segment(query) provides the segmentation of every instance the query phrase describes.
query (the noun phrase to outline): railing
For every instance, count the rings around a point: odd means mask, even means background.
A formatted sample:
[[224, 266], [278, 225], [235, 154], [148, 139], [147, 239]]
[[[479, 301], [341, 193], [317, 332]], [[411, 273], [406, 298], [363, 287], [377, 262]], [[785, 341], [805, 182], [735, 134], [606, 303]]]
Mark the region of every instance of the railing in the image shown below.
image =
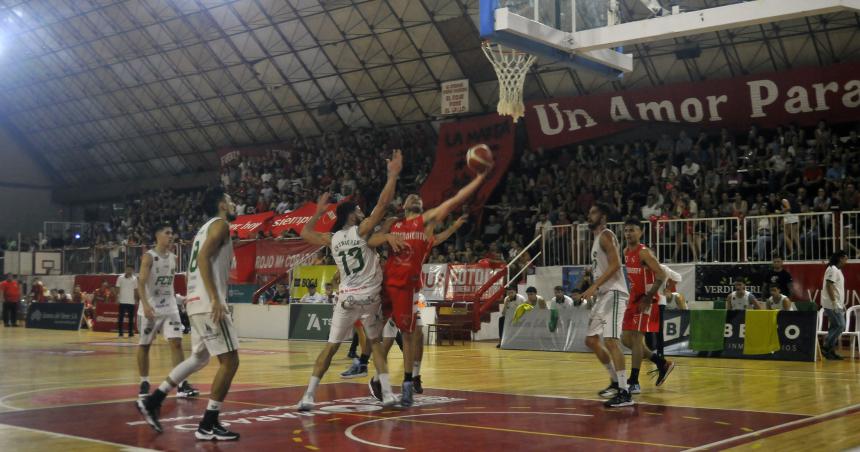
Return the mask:
[[[52, 269], [50, 274], [74, 274], [123, 273], [126, 265], [134, 266], [135, 272], [139, 271], [140, 261], [143, 254], [153, 247], [149, 245], [105, 245], [105, 246], [53, 249], [43, 249], [28, 252], [51, 253], [60, 254], [61, 267]], [[174, 243], [171, 250], [178, 257], [177, 271], [182, 272], [186, 271], [190, 256], [191, 248], [190, 243]], [[21, 269], [22, 274], [37, 273], [35, 269]], [[32, 259], [33, 265], [37, 265], [36, 259]]]
[[742, 232], [739, 219], [734, 217], [715, 218], [656, 220], [654, 230], [654, 244], [653, 249], [659, 261], [666, 263], [685, 263], [726, 261], [733, 262], [740, 261], [742, 256], [741, 241], [738, 236]]
[[[852, 259], [860, 258], [860, 211], [849, 211], [838, 215], [828, 212], [759, 216], [657, 220], [642, 223], [643, 233], [642, 242], [650, 246], [660, 261], [668, 263], [724, 262], [769, 262], [777, 255], [786, 260], [827, 260], [836, 249], [845, 249]], [[593, 236], [587, 224], [551, 226], [540, 235], [541, 257], [538, 261], [544, 266], [567, 265], [589, 265]], [[606, 225], [619, 238], [620, 246], [624, 246], [623, 223], [615, 222]]]
[[841, 212], [839, 224], [841, 228], [840, 241], [840, 249], [844, 250], [849, 253], [849, 258], [854, 259], [860, 258], [860, 211]]
[[744, 218], [744, 249], [747, 262], [769, 262], [776, 254], [786, 260], [828, 260], [838, 245], [835, 222], [836, 216], [831, 212], [790, 214], [783, 215], [751, 216]]

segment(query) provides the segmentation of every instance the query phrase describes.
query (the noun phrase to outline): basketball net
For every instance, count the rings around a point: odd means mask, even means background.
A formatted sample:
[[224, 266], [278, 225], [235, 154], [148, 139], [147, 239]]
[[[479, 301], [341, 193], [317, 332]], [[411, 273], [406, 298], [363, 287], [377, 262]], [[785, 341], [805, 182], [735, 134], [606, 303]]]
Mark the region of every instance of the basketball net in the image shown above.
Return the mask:
[[523, 91], [525, 78], [530, 67], [536, 60], [536, 56], [527, 54], [523, 52], [505, 48], [499, 44], [485, 41], [482, 44], [482, 50], [493, 66], [498, 78], [499, 90], [499, 100], [497, 106], [497, 112], [501, 115], [511, 116], [514, 122], [524, 116]]

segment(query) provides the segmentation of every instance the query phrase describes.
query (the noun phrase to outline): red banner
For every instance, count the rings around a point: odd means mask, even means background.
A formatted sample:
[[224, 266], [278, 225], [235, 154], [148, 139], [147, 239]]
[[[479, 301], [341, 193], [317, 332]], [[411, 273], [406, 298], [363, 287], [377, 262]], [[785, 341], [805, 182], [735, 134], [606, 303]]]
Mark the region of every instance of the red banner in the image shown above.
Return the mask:
[[254, 268], [256, 253], [256, 242], [235, 242], [233, 246], [234, 256], [231, 266], [229, 276], [229, 284], [253, 283], [254, 279]]
[[283, 147], [279, 148], [263, 147], [245, 147], [241, 148], [223, 148], [216, 151], [220, 161], [221, 166], [225, 166], [237, 161], [242, 157], [265, 157], [289, 152]]
[[669, 85], [653, 88], [529, 102], [526, 108], [526, 120], [531, 148], [552, 148], [604, 136], [650, 122], [686, 123], [700, 126], [745, 129], [754, 124], [760, 127], [770, 128], [791, 123], [801, 126], [811, 126], [823, 119], [829, 121], [851, 121], [860, 118], [860, 82], [856, 75], [860, 70], [860, 63], [844, 63], [821, 68], [813, 67], [727, 79]]
[[257, 214], [238, 216], [229, 226], [231, 235], [237, 234], [240, 239], [256, 238], [258, 232], [267, 230], [274, 215], [273, 211], [269, 211]]
[[[95, 309], [95, 319], [92, 327], [92, 331], [101, 332], [118, 332], [119, 303], [104, 303], [96, 306]], [[134, 324], [135, 332], [138, 332], [138, 324], [139, 320], [135, 317]], [[128, 319], [124, 319], [124, 328], [127, 328]], [[135, 305], [135, 316], [137, 316], [137, 305]]]
[[[823, 279], [827, 264], [821, 263], [809, 264], [784, 264], [785, 269], [791, 274], [794, 281], [793, 296], [797, 301], [814, 301], [820, 305]], [[845, 280], [845, 306], [848, 307], [860, 304], [860, 263], [848, 263], [842, 270]]]
[[[449, 264], [448, 270], [445, 299], [449, 301], [459, 301], [472, 299], [483, 285], [499, 271], [505, 271], [506, 266], [499, 264], [484, 265], [476, 264], [469, 265]], [[482, 295], [483, 300], [490, 298], [499, 291], [504, 291], [504, 279], [501, 279]]]
[[293, 239], [289, 240], [262, 240], [256, 241], [256, 253], [254, 269], [257, 276], [266, 275], [273, 276], [282, 274], [286, 272], [296, 264], [319, 250], [318, 246], [309, 244], [303, 240], [299, 239]]
[[467, 201], [473, 212], [479, 211], [491, 194], [507, 170], [514, 155], [514, 125], [510, 118], [492, 114], [444, 124], [440, 128], [439, 138], [434, 166], [426, 181], [420, 190], [425, 209], [431, 208], [454, 196], [458, 190], [467, 184], [474, 178], [474, 174], [466, 166], [465, 156], [469, 147], [482, 143], [487, 144], [492, 150], [495, 161], [495, 165], [485, 181], [471, 201]]
[[[301, 234], [305, 224], [309, 222], [311, 217], [315, 214], [317, 206], [315, 202], [307, 202], [296, 210], [274, 217], [271, 223], [270, 230], [273, 237], [279, 237], [283, 232], [292, 229], [296, 234]], [[336, 219], [336, 204], [331, 204], [315, 226], [314, 230], [320, 232], [329, 232], [331, 229]]]

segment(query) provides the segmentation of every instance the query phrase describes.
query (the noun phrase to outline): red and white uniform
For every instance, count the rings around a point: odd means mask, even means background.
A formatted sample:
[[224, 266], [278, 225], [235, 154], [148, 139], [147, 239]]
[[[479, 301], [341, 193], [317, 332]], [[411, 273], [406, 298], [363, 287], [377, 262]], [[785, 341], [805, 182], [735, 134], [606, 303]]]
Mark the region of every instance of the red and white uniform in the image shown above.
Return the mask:
[[625, 264], [630, 290], [630, 302], [625, 310], [622, 327], [623, 331], [655, 332], [659, 331], [659, 311], [658, 304], [659, 298], [655, 295], [652, 299], [650, 305], [640, 312], [639, 304], [635, 302], [640, 296], [645, 294], [654, 282], [655, 276], [653, 272], [640, 261], [640, 251], [646, 248], [645, 244], [640, 244], [631, 250], [625, 250]]
[[409, 333], [413, 332], [416, 326], [416, 314], [413, 307], [421, 287], [422, 266], [432, 247], [432, 237], [426, 236], [423, 214], [411, 219], [398, 221], [391, 228], [390, 233], [398, 236], [404, 240], [406, 247], [398, 253], [391, 253], [386, 262], [384, 272], [384, 293], [387, 302], [391, 304], [391, 316], [397, 326], [402, 332]]

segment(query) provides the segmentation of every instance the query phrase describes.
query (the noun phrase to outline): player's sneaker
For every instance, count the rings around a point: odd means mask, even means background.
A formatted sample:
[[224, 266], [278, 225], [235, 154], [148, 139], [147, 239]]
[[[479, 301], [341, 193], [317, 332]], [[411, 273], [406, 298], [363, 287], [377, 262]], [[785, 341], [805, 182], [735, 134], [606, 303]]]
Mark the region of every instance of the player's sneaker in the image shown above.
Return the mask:
[[149, 393], [150, 387], [150, 383], [147, 381], [143, 381], [140, 385], [138, 398], [142, 399], [146, 397]]
[[653, 374], [657, 374], [657, 378], [655, 384], [657, 386], [661, 386], [665, 381], [668, 376], [673, 370], [675, 365], [673, 361], [666, 360], [664, 364], [660, 367], [649, 372]]
[[641, 392], [641, 386], [638, 382], [636, 383], [632, 383], [628, 382], [628, 390], [630, 394], [640, 394]]
[[349, 379], [363, 377], [367, 376], [368, 372], [367, 365], [361, 364], [359, 360], [356, 359], [350, 367], [350, 368], [345, 371], [341, 373], [341, 377], [345, 379]]
[[368, 384], [370, 391], [371, 395], [378, 400], [383, 401], [381, 382], [375, 378], [371, 378]]
[[314, 407], [315, 403], [314, 400], [313, 395], [309, 394], [310, 393], [305, 393], [302, 398], [298, 406], [298, 411], [311, 411]]
[[414, 392], [417, 394], [423, 394], [423, 389], [421, 380], [420, 375], [412, 378]]
[[619, 390], [615, 397], [611, 399], [604, 402], [604, 406], [609, 407], [619, 407], [632, 406], [636, 403], [632, 399], [630, 392], [623, 390]]
[[384, 408], [388, 408], [395, 407], [400, 403], [400, 401], [393, 393], [382, 400], [382, 405]]
[[220, 423], [216, 423], [211, 429], [204, 429], [201, 425], [195, 433], [195, 437], [199, 440], [233, 441], [238, 440], [240, 436], [238, 433], [232, 432], [224, 428]]
[[599, 397], [610, 399], [617, 395], [619, 387], [617, 382], [611, 382], [611, 384], [606, 388], [598, 392]]
[[193, 387], [186, 381], [180, 386], [177, 392], [177, 397], [182, 398], [186, 398], [195, 397], [200, 394], [199, 390]]
[[154, 430], [159, 433], [164, 432], [158, 419], [159, 413], [159, 407], [149, 407], [147, 402], [148, 398], [136, 400], [136, 406], [138, 410], [143, 416], [148, 425]]
[[401, 388], [401, 396], [400, 405], [403, 407], [411, 407], [414, 403], [413, 397], [414, 387], [412, 381], [403, 381]]

